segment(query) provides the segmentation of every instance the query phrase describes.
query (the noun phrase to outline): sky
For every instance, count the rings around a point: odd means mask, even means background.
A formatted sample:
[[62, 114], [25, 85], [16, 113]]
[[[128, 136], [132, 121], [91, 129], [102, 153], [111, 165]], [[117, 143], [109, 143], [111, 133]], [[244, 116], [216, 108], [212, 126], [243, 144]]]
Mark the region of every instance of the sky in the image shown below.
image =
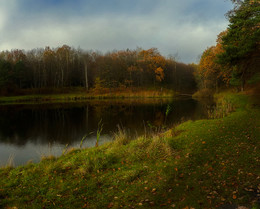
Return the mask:
[[27, 50], [49, 46], [55, 48], [65, 44], [77, 48], [79, 47], [85, 50], [97, 50], [105, 53], [109, 51], [141, 48], [148, 49], [153, 47], [158, 49], [162, 55], [167, 56], [171, 55], [176, 57], [178, 61], [186, 63], [198, 62], [199, 57], [207, 47], [215, 45], [217, 36], [222, 31], [226, 29], [228, 25], [228, 21], [225, 16], [226, 12], [233, 8], [229, 0], [0, 0], [0, 51], [16, 49], [23, 49]]

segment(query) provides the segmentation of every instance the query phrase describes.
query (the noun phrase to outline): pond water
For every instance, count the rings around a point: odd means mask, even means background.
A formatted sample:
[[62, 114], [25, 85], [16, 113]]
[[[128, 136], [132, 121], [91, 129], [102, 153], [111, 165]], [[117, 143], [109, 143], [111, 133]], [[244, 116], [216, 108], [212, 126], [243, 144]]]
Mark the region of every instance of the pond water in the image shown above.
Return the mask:
[[[82, 103], [74, 103], [26, 105], [4, 105], [0, 106], [0, 166], [6, 165], [11, 159], [15, 166], [25, 164], [29, 161], [38, 162], [42, 156], [54, 155], [58, 156], [69, 147], [79, 147], [83, 136], [88, 135], [83, 143], [83, 147], [88, 147], [95, 146], [96, 140], [96, 134], [99, 122], [104, 125], [101, 133], [100, 144], [113, 139], [113, 134], [118, 130], [118, 126], [123, 127], [127, 132], [133, 136], [142, 135], [149, 129], [166, 126], [169, 127], [175, 124], [188, 120], [195, 120], [207, 117], [207, 111], [212, 102], [201, 102], [191, 99], [176, 99], [172, 100], [162, 99], [151, 99], [135, 100], [95, 100]], [[166, 117], [167, 107], [170, 112]]]

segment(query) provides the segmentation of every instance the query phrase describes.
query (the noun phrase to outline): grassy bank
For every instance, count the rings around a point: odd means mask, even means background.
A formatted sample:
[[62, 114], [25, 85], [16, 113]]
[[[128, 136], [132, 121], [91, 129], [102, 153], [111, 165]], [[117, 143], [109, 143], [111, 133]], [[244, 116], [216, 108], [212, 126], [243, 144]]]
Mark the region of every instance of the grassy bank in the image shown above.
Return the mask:
[[[16, 168], [7, 167], [0, 170], [0, 207], [6, 208], [10, 207], [25, 208], [148, 208], [214, 208], [228, 206], [245, 206], [249, 208], [259, 208], [257, 201], [259, 197], [260, 177], [259, 163], [260, 159], [260, 132], [259, 128], [260, 118], [259, 104], [250, 103], [248, 97], [244, 95], [226, 95], [218, 95], [221, 106], [212, 115], [213, 119], [186, 122], [164, 133], [151, 137], [141, 137], [135, 140], [129, 139], [122, 130], [118, 133], [114, 142], [95, 148], [73, 150], [57, 159], [53, 157], [45, 158], [38, 164], [29, 164], [25, 166]], [[224, 118], [219, 118], [218, 111], [223, 111], [227, 102], [237, 111], [228, 113]]]
[[42, 103], [65, 102], [75, 102], [93, 99], [105, 99], [128, 98], [166, 98], [173, 97], [177, 95], [174, 91], [166, 89], [159, 90], [153, 89], [148, 89], [148, 90], [136, 88], [110, 89], [96, 89], [89, 91], [87, 91], [82, 88], [80, 89], [60, 90], [60, 89], [49, 91], [42, 91], [38, 92], [34, 91], [27, 91], [22, 93], [25, 95], [13, 96], [0, 96], [0, 104], [24, 103]]

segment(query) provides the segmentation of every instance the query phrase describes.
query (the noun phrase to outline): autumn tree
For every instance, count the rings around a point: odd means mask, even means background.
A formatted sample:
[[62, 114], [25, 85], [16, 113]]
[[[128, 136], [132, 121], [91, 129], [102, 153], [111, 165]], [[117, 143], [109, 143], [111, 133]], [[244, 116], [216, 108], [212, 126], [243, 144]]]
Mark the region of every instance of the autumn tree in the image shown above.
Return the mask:
[[198, 73], [199, 77], [201, 80], [201, 84], [200, 84], [202, 88], [216, 89], [217, 92], [221, 75], [221, 69], [220, 65], [216, 63], [216, 55], [218, 54], [219, 48], [221, 46], [217, 45], [217, 46], [213, 46], [205, 50], [202, 55], [200, 61], [197, 73]]
[[259, 73], [260, 63], [260, 0], [231, 0], [235, 5], [233, 10], [230, 11], [227, 15], [229, 19], [230, 24], [227, 30], [227, 34], [222, 38], [223, 42], [223, 51], [218, 57], [218, 62], [223, 66], [229, 66], [232, 70], [233, 79], [238, 78], [240, 82], [242, 91], [244, 90], [244, 86], [247, 80], [248, 80], [257, 73]]
[[147, 77], [148, 78], [153, 81], [154, 86], [156, 81], [157, 81], [161, 82], [164, 78], [164, 70], [166, 63], [166, 61], [164, 57], [162, 56], [161, 55], [156, 48], [150, 48], [152, 49], [145, 50], [141, 50], [138, 54], [139, 59], [138, 60], [139, 65], [142, 70], [146, 73]]

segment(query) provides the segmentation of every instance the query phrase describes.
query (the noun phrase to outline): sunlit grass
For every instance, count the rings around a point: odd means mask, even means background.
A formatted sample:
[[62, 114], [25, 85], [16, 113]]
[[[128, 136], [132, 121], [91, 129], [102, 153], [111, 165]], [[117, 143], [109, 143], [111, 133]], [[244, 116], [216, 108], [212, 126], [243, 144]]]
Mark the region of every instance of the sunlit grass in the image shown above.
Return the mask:
[[46, 103], [66, 101], [67, 102], [75, 102], [87, 100], [91, 99], [99, 99], [132, 98], [171, 98], [177, 95], [177, 93], [171, 90], [165, 89], [161, 91], [161, 90], [152, 89], [150, 90], [135, 88], [126, 88], [122, 89], [106, 89], [103, 91], [95, 92], [97, 91], [82, 91], [84, 90], [79, 91], [63, 93], [58, 91], [51, 93], [20, 95], [22, 96], [12, 96], [0, 97], [0, 103], [4, 104], [19, 103]]

